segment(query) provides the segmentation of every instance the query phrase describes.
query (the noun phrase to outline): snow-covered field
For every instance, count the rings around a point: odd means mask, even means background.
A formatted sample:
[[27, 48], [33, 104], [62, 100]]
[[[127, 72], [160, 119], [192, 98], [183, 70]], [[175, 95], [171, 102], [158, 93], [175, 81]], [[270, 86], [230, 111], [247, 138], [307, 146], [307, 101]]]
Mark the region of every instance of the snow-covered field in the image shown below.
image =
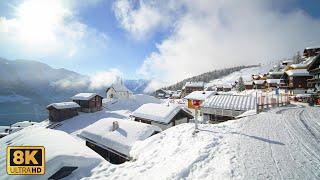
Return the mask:
[[226, 76], [210, 81], [210, 83], [206, 84], [206, 88], [207, 87], [215, 85], [221, 85], [232, 84], [240, 78], [238, 77], [242, 77], [244, 81], [248, 81], [252, 80], [252, 75], [255, 74], [265, 74], [270, 71], [269, 70], [273, 68], [274, 64], [273, 62], [269, 62], [271, 63], [260, 65], [262, 66], [247, 68], [243, 69], [239, 71], [234, 72]]
[[320, 145], [319, 141], [320, 137], [320, 109], [316, 107], [305, 107], [294, 106], [278, 108], [256, 115], [236, 120], [214, 125], [199, 125], [200, 132], [192, 136], [193, 124], [183, 124], [169, 129], [142, 142], [133, 148], [131, 152], [136, 161], [129, 162], [116, 166], [104, 162], [92, 170], [92, 175], [88, 179], [199, 179], [320, 179]]

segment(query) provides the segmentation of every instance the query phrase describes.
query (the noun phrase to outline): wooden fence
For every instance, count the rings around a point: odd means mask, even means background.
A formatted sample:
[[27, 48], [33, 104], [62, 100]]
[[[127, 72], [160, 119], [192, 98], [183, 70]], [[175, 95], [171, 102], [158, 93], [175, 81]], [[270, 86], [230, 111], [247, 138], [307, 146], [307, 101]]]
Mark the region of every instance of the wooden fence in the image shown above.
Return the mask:
[[285, 94], [273, 95], [263, 94], [263, 93], [258, 95], [257, 104], [258, 108], [257, 108], [259, 112], [263, 111], [265, 109], [276, 107], [286, 106], [286, 105], [290, 104], [289, 94]]

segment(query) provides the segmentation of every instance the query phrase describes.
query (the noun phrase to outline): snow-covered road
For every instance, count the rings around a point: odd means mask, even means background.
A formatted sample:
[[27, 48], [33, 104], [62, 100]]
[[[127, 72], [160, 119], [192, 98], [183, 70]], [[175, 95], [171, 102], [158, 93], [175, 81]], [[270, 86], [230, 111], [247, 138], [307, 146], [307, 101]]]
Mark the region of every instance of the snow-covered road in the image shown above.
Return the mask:
[[229, 136], [232, 138], [230, 146], [234, 146], [236, 154], [235, 156], [234, 171], [239, 173], [241, 179], [320, 179], [320, 113], [319, 108], [305, 107], [296, 107], [276, 109], [250, 118], [242, 119], [239, 130], [233, 132], [236, 136]]
[[241, 119], [218, 124], [199, 124], [200, 132], [195, 135], [192, 135], [194, 124], [183, 124], [173, 127], [138, 144], [131, 153], [135, 160], [117, 166], [107, 163], [103, 163], [94, 169], [88, 179], [300, 179], [320, 179], [320, 107], [305, 107], [293, 105], [290, 107], [282, 107]]

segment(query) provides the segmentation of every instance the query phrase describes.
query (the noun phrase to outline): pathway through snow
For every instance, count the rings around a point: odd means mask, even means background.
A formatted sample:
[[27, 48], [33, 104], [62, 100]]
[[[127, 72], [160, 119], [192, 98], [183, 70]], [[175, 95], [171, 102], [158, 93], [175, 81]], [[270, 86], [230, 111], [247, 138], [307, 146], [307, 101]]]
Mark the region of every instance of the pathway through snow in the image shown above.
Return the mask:
[[192, 136], [193, 124], [185, 124], [176, 126], [150, 138], [134, 147], [132, 154], [137, 160], [116, 166], [105, 163], [94, 169], [90, 179], [98, 178], [119, 179], [175, 179], [320, 179], [320, 109], [315, 107], [287, 107], [277, 108], [270, 111], [238, 120], [214, 125], [199, 125], [201, 130], [196, 136]]

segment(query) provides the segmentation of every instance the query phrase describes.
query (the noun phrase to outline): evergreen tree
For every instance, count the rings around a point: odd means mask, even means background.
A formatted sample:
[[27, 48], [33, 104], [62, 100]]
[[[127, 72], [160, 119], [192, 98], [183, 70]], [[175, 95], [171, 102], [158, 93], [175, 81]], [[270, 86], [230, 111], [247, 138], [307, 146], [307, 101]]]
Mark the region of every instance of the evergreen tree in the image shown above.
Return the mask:
[[237, 91], [239, 91], [240, 92], [245, 90], [245, 87], [244, 82], [242, 77], [240, 76], [237, 83], [236, 87]]

